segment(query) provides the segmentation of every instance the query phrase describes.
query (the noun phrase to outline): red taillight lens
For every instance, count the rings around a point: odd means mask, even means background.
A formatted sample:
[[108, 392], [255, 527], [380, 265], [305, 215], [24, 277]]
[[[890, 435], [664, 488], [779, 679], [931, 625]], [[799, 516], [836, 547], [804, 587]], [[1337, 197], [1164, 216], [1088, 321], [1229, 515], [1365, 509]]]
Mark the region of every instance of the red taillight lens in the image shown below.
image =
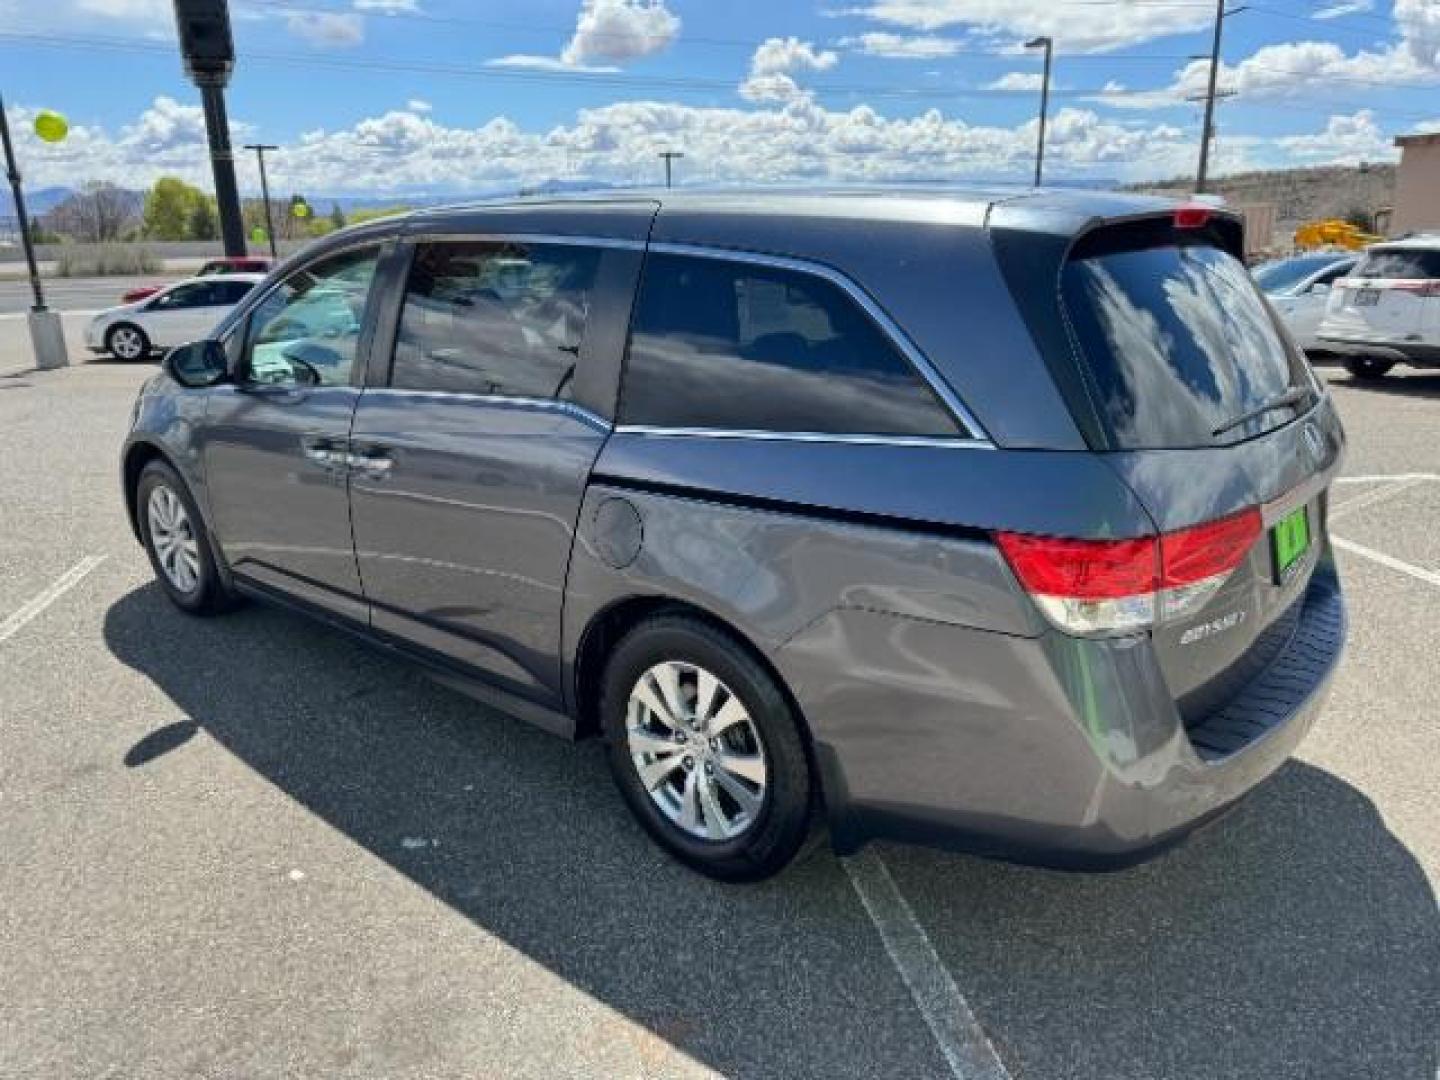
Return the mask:
[[1157, 549], [1153, 538], [1114, 540], [1081, 540], [1001, 532], [996, 534], [997, 542], [1023, 586], [1031, 593], [1071, 599], [1092, 600], [1121, 598], [1155, 591], [1158, 583]]
[[1259, 509], [1251, 508], [1238, 514], [1175, 532], [1164, 534], [1160, 537], [1161, 588], [1173, 588], [1191, 585], [1199, 581], [1232, 571], [1243, 561], [1263, 528]]
[[1157, 619], [1183, 618], [1203, 608], [1247, 555], [1263, 529], [1259, 509], [1252, 508], [1235, 515], [1154, 537], [1114, 540], [1084, 540], [998, 532], [994, 538], [1017, 577], [1048, 619], [1061, 629], [1073, 634], [1128, 632], [1152, 626]]

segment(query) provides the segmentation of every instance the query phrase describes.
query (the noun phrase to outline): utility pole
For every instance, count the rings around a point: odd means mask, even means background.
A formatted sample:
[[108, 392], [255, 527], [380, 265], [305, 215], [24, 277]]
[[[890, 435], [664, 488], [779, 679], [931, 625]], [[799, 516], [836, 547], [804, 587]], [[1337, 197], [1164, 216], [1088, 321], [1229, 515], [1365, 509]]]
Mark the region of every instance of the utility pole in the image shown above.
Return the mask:
[[672, 161], [681, 158], [685, 156], [683, 152], [669, 150], [660, 152], [658, 156], [664, 160], [665, 168], [665, 185], [667, 189], [672, 187]]
[[225, 255], [243, 256], [247, 253], [223, 92], [235, 63], [227, 0], [173, 0], [179, 40], [186, 71], [201, 93]]
[[26, 317], [36, 360], [36, 367], [42, 370], [65, 366], [68, 361], [62, 326], [58, 313], [49, 311], [46, 306], [28, 218], [23, 198], [21, 178], [14, 152], [3, 99], [0, 99], [0, 139], [3, 143], [7, 179], [10, 185], [33, 295], [34, 303]]
[[1205, 97], [1205, 106], [1196, 182], [1196, 193], [1205, 193], [1208, 176], [1209, 153], [1214, 131], [1213, 123], [1214, 109], [1217, 96], [1217, 83], [1223, 27], [1225, 18], [1243, 11], [1244, 6], [1226, 10], [1226, 0], [1217, 0], [1207, 91]]
[[1026, 42], [1025, 47], [1029, 49], [1044, 48], [1044, 65], [1042, 82], [1034, 181], [1034, 186], [1039, 187], [1042, 182], [1046, 129], [1053, 51], [1053, 41], [1051, 37], [1041, 36]]
[[258, 163], [269, 246], [272, 258], [278, 258], [276, 243], [264, 156], [267, 151], [277, 150], [278, 146], [271, 144], [246, 144], [244, 148], [255, 151]]

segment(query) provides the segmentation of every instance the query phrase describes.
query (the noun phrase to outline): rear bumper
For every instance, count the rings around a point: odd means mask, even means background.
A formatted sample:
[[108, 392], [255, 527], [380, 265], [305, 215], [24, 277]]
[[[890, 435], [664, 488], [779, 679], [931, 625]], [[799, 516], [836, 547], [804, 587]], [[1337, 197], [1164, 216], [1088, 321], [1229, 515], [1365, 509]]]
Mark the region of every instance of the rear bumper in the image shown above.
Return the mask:
[[844, 853], [878, 837], [923, 843], [1021, 862], [1073, 869], [1110, 869], [1137, 863], [1169, 847], [1227, 810], [1283, 763], [1316, 720], [1343, 649], [1346, 615], [1334, 567], [1324, 562], [1312, 578], [1291, 640], [1274, 662], [1222, 710], [1187, 732], [1145, 639], [1081, 640], [1054, 633], [1027, 639], [864, 611], [839, 610], [787, 643], [776, 658], [811, 725], [835, 848]]
[[1387, 360], [1419, 367], [1440, 367], [1440, 345], [1422, 342], [1387, 340], [1371, 338], [1356, 338], [1332, 335], [1320, 335], [1317, 344], [1319, 348], [1350, 356]]

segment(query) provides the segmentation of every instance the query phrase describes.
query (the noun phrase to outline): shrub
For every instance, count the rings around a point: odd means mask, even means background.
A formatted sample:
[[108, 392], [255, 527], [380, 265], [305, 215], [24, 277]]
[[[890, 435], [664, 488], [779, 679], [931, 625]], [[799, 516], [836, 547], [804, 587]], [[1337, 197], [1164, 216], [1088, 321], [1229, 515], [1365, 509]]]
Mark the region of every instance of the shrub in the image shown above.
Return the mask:
[[57, 260], [57, 275], [61, 277], [116, 276], [160, 273], [164, 261], [144, 246], [121, 244], [106, 244], [81, 248], [73, 247], [61, 251]]

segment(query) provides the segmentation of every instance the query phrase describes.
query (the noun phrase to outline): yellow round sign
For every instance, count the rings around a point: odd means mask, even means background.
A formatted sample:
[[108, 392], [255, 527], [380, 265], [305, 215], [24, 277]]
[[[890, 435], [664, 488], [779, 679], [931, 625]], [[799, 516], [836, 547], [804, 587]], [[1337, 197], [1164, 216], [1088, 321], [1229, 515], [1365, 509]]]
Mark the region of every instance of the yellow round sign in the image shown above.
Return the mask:
[[48, 143], [57, 143], [63, 140], [68, 132], [68, 121], [62, 114], [49, 110], [41, 110], [36, 116], [34, 122], [34, 131], [39, 138]]

